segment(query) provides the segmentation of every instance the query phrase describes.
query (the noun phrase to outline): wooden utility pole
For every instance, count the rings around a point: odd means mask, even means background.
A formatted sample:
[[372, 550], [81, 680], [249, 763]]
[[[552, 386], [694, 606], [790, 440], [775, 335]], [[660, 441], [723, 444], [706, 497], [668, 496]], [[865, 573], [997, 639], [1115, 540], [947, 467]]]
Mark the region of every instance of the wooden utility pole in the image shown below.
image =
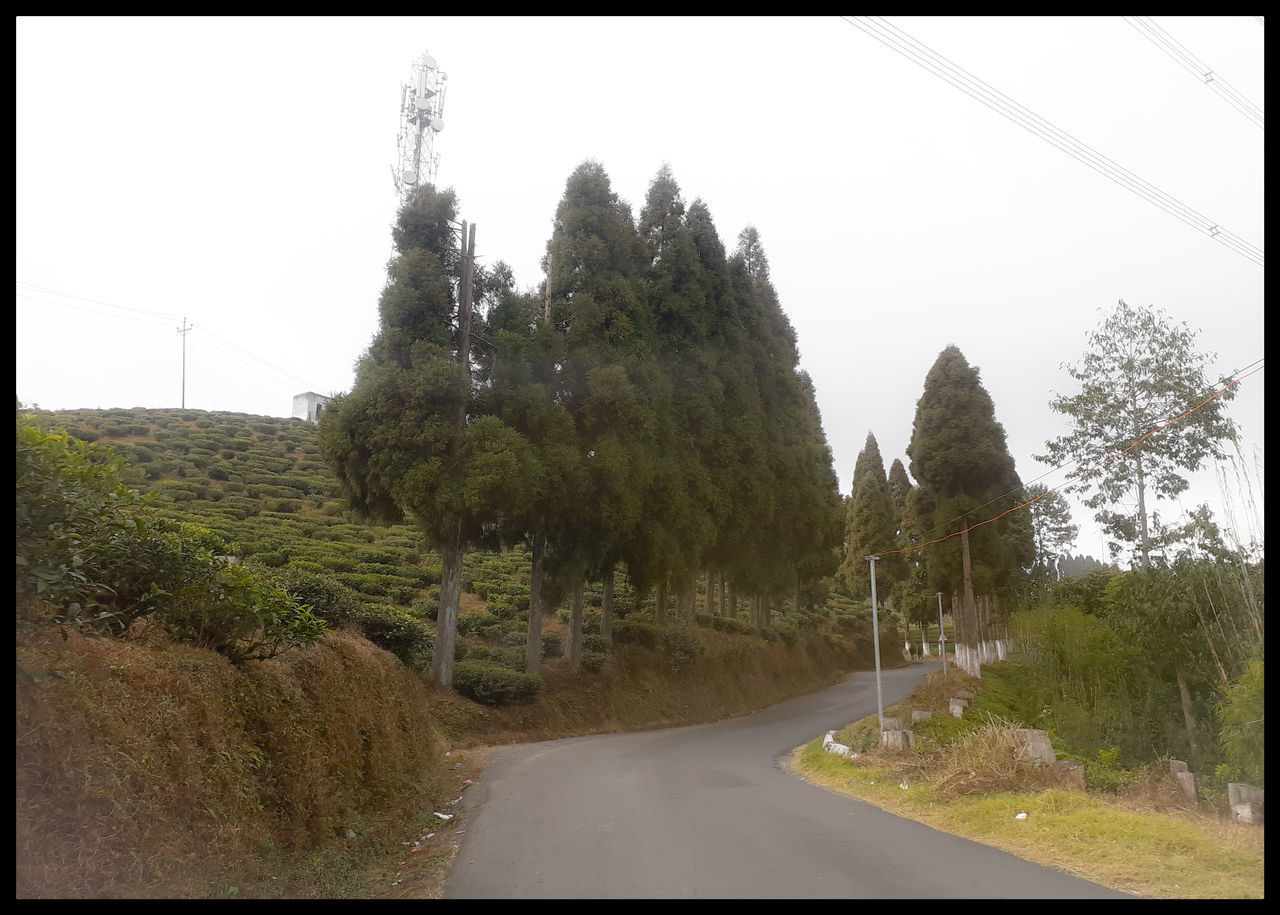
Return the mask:
[[[442, 569], [440, 603], [437, 622], [437, 635], [432, 657], [432, 674], [437, 684], [447, 687], [452, 685], [453, 657], [460, 600], [462, 558], [461, 517], [453, 541], [442, 550]], [[462, 270], [459, 285], [459, 326], [458, 359], [468, 377], [468, 392], [459, 406], [457, 421], [460, 430], [465, 424], [470, 395], [469, 339], [474, 262], [475, 224], [471, 225], [469, 235], [467, 222], [463, 220], [461, 228], [461, 244], [463, 252]]]

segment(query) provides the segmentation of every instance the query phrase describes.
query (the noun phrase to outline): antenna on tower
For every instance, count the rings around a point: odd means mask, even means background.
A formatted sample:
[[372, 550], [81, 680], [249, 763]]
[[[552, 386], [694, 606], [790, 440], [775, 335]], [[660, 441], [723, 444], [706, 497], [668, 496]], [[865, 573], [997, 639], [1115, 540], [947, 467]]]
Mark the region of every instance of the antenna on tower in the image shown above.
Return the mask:
[[424, 52], [412, 65], [409, 84], [402, 84], [400, 96], [400, 126], [397, 143], [397, 161], [393, 168], [393, 179], [401, 206], [418, 186], [428, 183], [434, 184], [440, 156], [434, 151], [434, 137], [443, 129], [443, 114], [447, 75], [441, 71], [435, 58]]

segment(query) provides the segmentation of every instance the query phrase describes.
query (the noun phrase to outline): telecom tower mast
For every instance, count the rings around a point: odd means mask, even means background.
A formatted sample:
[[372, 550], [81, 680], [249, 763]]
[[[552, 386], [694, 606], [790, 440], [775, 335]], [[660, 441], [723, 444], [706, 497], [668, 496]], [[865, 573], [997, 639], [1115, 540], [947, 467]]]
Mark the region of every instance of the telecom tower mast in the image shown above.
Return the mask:
[[434, 152], [434, 138], [443, 128], [443, 113], [447, 76], [439, 68], [435, 59], [425, 52], [413, 63], [410, 82], [402, 85], [400, 103], [400, 126], [397, 143], [397, 163], [392, 167], [393, 179], [400, 204], [404, 204], [415, 188], [425, 183], [434, 183], [440, 157]]

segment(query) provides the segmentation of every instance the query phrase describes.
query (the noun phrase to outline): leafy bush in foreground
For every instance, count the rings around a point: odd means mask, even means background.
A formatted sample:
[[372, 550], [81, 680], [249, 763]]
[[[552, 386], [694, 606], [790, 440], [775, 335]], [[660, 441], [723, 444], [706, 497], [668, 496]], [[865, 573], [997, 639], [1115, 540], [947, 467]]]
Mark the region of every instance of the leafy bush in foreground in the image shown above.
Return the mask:
[[143, 617], [154, 618], [177, 638], [217, 650], [236, 662], [272, 657], [292, 647], [314, 643], [328, 631], [323, 622], [278, 587], [249, 570], [234, 566], [219, 557], [227, 551], [225, 540], [205, 528], [151, 517], [144, 511], [151, 503], [122, 482], [127, 465], [111, 451], [43, 427], [33, 416], [18, 413], [16, 433], [16, 575], [18, 611], [43, 600], [57, 622], [118, 634]]

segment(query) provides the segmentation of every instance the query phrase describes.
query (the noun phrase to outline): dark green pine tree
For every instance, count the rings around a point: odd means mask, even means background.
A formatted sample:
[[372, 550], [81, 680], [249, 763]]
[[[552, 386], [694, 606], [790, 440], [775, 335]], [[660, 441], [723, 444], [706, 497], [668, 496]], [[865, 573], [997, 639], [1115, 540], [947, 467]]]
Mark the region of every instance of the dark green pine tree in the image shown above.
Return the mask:
[[[548, 568], [557, 591], [573, 595], [582, 576], [601, 577], [606, 585], [606, 604], [601, 633], [608, 638], [611, 608], [609, 589], [616, 565], [624, 562], [638, 591], [654, 582], [655, 540], [646, 526], [647, 497], [657, 473], [658, 408], [668, 383], [655, 358], [657, 322], [638, 291], [646, 257], [627, 204], [616, 195], [602, 166], [587, 160], [571, 174], [557, 211], [548, 247], [550, 323], [562, 342], [554, 362], [556, 382], [552, 396], [572, 415], [583, 471], [581, 495], [562, 503], [548, 535]], [[570, 635], [570, 658], [577, 658], [579, 634], [575, 627]]]
[[[742, 445], [738, 471], [745, 484], [733, 497], [741, 501], [743, 525], [730, 574], [744, 592], [772, 602], [795, 592], [797, 570], [838, 567], [842, 530], [839, 489], [809, 379], [800, 369], [795, 333], [778, 300], [758, 232], [750, 225], [740, 233], [738, 247], [729, 263], [733, 311], [728, 317], [723, 381], [734, 419], [725, 426]], [[759, 622], [768, 623], [767, 611]]]
[[[970, 365], [956, 346], [945, 347], [926, 376], [924, 391], [918, 402], [908, 452], [911, 474], [918, 483], [913, 501], [925, 541], [941, 538], [992, 519], [1021, 502], [1022, 487], [1000, 423], [996, 421], [993, 402], [980, 381], [978, 370]], [[1015, 592], [1034, 556], [1030, 525], [1026, 512], [1014, 512], [997, 521], [974, 527], [968, 535], [972, 591], [966, 591], [962, 545], [964, 538], [958, 536], [926, 547], [930, 589], [947, 595], [969, 593], [1007, 598]], [[985, 640], [988, 634], [979, 631], [974, 606], [964, 606], [967, 621], [962, 639]]]
[[656, 575], [659, 588], [658, 623], [664, 623], [668, 596], [676, 606], [684, 606], [691, 597], [696, 573], [700, 570], [716, 531], [713, 476], [706, 463], [706, 454], [718, 436], [721, 417], [712, 375], [708, 339], [714, 305], [710, 295], [714, 280], [706, 276], [678, 184], [665, 164], [651, 182], [637, 227], [644, 246], [647, 264], [640, 276], [641, 294], [656, 322], [654, 384], [648, 389], [658, 418], [655, 480], [645, 500], [647, 528], [660, 538], [654, 551], [659, 558]]
[[556, 366], [563, 360], [563, 337], [545, 317], [545, 298], [535, 293], [518, 294], [509, 285], [488, 316], [483, 328], [490, 345], [483, 349], [492, 362], [487, 387], [477, 396], [493, 413], [528, 439], [544, 472], [531, 493], [523, 518], [513, 519], [513, 532], [529, 546], [532, 558], [529, 619], [526, 643], [526, 671], [538, 674], [542, 655], [541, 635], [544, 610], [544, 584], [547, 540], [576, 521], [581, 507], [587, 501], [588, 487], [583, 457], [572, 413], [555, 396], [558, 389]]
[[[846, 554], [840, 570], [840, 578], [855, 598], [864, 599], [870, 596], [870, 563], [867, 556], [898, 548], [897, 519], [894, 511], [892, 494], [887, 480], [881, 455], [874, 435], [869, 433], [863, 448], [857, 457], [847, 509], [845, 536]], [[891, 565], [902, 565], [888, 557], [877, 563], [877, 596], [888, 596], [896, 578], [891, 572]]]
[[472, 401], [472, 360], [462, 358], [458, 297], [463, 263], [450, 228], [457, 215], [455, 194], [423, 185], [400, 210], [393, 232], [396, 254], [388, 266], [388, 281], [379, 302], [379, 330], [358, 364], [353, 391], [332, 400], [320, 419], [320, 443], [350, 504], [363, 517], [392, 522], [411, 517], [442, 558], [441, 598], [432, 663], [432, 676], [440, 685], [451, 686], [463, 552], [470, 546], [491, 543], [526, 513], [543, 471], [527, 439]]

